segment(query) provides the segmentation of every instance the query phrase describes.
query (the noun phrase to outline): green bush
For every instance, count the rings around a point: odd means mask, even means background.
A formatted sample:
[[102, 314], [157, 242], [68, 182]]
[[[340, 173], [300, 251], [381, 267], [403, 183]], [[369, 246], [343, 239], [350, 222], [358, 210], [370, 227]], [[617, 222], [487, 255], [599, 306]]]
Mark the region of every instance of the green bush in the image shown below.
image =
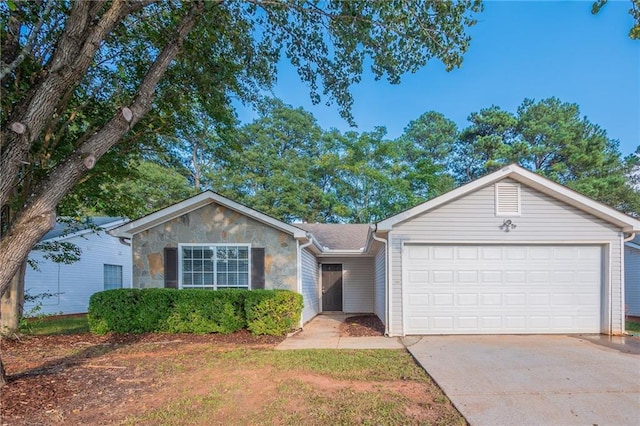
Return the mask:
[[95, 334], [117, 333], [174, 332], [201, 333], [230, 333], [246, 327], [254, 334], [281, 335], [296, 327], [300, 318], [302, 307], [302, 296], [296, 293], [283, 290], [256, 290], [252, 291], [234, 290], [209, 291], [196, 289], [181, 290], [173, 289], [117, 289], [96, 293], [91, 297], [87, 316], [90, 330]]
[[167, 323], [167, 332], [208, 333], [214, 332], [227, 334], [234, 332], [245, 327], [246, 323], [244, 313], [244, 292], [239, 290], [206, 291], [203, 295], [203, 290], [190, 289], [179, 291], [179, 296]]
[[302, 295], [294, 292], [283, 290], [255, 290], [247, 293], [245, 299], [245, 310], [247, 322], [247, 328], [255, 335], [283, 335], [295, 328], [299, 324], [303, 303]]

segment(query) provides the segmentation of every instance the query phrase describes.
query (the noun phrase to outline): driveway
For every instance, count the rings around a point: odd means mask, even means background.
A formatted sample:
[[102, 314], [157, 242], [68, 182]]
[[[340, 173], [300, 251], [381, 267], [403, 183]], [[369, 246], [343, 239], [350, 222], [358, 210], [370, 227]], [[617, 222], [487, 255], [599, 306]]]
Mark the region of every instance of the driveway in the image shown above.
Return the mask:
[[573, 424], [594, 425], [640, 425], [640, 340], [633, 338], [611, 338], [604, 336], [533, 336], [432, 336], [404, 339], [409, 351], [434, 379], [471, 425], [567, 425]]

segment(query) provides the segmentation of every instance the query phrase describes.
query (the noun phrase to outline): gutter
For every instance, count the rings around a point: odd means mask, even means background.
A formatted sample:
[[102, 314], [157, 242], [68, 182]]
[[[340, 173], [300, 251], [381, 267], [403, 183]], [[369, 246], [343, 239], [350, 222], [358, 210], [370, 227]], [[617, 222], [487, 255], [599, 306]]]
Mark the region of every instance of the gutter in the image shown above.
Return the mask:
[[370, 234], [373, 240], [380, 242], [384, 244], [385, 256], [385, 272], [384, 276], [385, 286], [385, 336], [389, 336], [389, 309], [390, 291], [389, 286], [390, 278], [389, 280], [390, 271], [388, 265], [388, 260], [389, 256], [388, 249], [388, 241], [375, 235], [375, 233], [377, 230], [377, 224], [373, 224], [375, 225], [370, 225], [371, 234]]

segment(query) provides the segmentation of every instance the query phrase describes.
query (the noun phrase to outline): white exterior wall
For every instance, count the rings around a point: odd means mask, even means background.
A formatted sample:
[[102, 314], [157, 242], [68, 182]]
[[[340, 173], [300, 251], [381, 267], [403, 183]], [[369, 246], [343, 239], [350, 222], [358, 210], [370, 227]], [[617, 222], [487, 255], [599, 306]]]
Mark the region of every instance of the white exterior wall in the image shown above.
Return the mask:
[[385, 287], [386, 265], [386, 253], [385, 246], [381, 244], [376, 253], [374, 260], [375, 265], [374, 288], [374, 312], [383, 323], [383, 325], [386, 321], [385, 308], [386, 294]]
[[[41, 253], [34, 251], [29, 255], [30, 259], [37, 260], [39, 272], [28, 266], [25, 277], [25, 290], [32, 296], [43, 293], [59, 293], [53, 297], [40, 300], [42, 309], [37, 314], [70, 314], [87, 312], [90, 296], [95, 293], [104, 290], [104, 264], [119, 265], [123, 266], [123, 288], [131, 288], [132, 264], [131, 247], [121, 244], [118, 239], [101, 231], [97, 233], [88, 233], [81, 236], [70, 237], [62, 240], [77, 245], [82, 251], [79, 261], [72, 264], [60, 264], [47, 260], [43, 260]], [[35, 303], [25, 303], [24, 311], [27, 315]]]
[[343, 264], [343, 312], [348, 313], [374, 313], [374, 257], [350, 258], [344, 257], [342, 258], [319, 258], [318, 261], [324, 264]]
[[302, 281], [302, 292], [304, 304], [302, 315], [303, 324], [309, 321], [320, 312], [319, 289], [319, 272], [318, 263], [314, 255], [304, 248], [302, 251], [301, 265]]
[[625, 248], [625, 296], [626, 314], [628, 315], [640, 317], [640, 249], [638, 249], [627, 246]]
[[[611, 329], [614, 334], [622, 332], [623, 327], [621, 242], [619, 229], [610, 224], [527, 186], [521, 184], [522, 215], [509, 217], [518, 228], [506, 233], [499, 227], [507, 217], [495, 215], [495, 202], [494, 183], [456, 200], [394, 226], [390, 234], [392, 281], [390, 335], [401, 335], [403, 330], [402, 301], [402, 242], [414, 241], [438, 243], [457, 242], [472, 243], [497, 242], [518, 244], [539, 242], [576, 243], [582, 242], [603, 245], [603, 266], [605, 287], [611, 283]], [[604, 305], [609, 305], [609, 295], [606, 291], [602, 299]], [[608, 324], [605, 311], [602, 316]]]

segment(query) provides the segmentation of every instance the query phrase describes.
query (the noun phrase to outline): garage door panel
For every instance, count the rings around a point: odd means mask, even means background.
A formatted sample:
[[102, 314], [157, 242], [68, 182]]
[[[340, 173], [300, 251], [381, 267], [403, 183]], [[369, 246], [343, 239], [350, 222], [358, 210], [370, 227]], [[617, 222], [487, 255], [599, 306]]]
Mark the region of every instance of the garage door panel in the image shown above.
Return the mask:
[[543, 333], [600, 332], [601, 286], [601, 248], [597, 246], [450, 246], [406, 245], [403, 265], [405, 269], [403, 276], [406, 312], [405, 334]]

